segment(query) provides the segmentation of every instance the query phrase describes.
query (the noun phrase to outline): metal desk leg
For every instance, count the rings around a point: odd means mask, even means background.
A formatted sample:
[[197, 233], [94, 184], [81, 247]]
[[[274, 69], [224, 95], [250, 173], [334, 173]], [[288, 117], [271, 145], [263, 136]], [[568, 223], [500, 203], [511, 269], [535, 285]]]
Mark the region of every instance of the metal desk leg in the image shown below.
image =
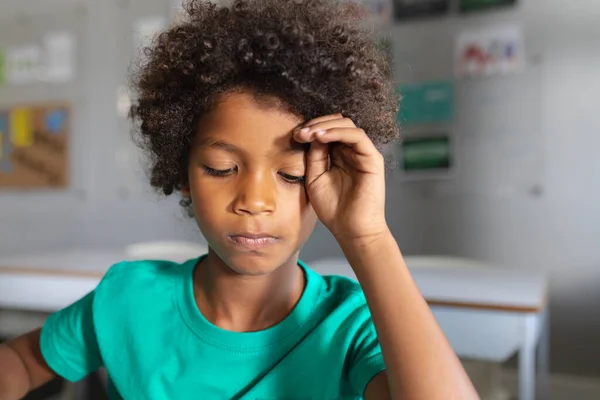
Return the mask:
[[529, 314], [524, 317], [523, 330], [523, 340], [519, 354], [518, 366], [519, 370], [519, 400], [534, 400], [535, 396], [536, 364], [536, 338], [537, 340], [536, 330], [537, 314]]
[[550, 336], [549, 313], [548, 306], [540, 316], [541, 320], [539, 324], [540, 328], [537, 350], [538, 372], [537, 371], [538, 376], [537, 383], [538, 383], [537, 398], [539, 400], [547, 400], [549, 397], [549, 350]]

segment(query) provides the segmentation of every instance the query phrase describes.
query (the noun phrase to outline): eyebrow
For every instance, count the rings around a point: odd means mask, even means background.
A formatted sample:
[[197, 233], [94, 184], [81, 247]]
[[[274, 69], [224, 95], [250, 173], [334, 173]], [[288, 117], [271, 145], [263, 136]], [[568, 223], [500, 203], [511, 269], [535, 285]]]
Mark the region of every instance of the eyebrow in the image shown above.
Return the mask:
[[[201, 140], [198, 144], [198, 146], [203, 147], [220, 149], [230, 153], [236, 154], [240, 154], [244, 152], [243, 150], [236, 146], [232, 144], [222, 140], [215, 140], [208, 138]], [[305, 153], [309, 148], [309, 144], [299, 143], [294, 141], [290, 141], [290, 143], [284, 148], [282, 148], [282, 152], [287, 153]]]
[[201, 147], [221, 149], [230, 153], [240, 153], [241, 151], [239, 148], [232, 144], [221, 140], [203, 139], [197, 144]]

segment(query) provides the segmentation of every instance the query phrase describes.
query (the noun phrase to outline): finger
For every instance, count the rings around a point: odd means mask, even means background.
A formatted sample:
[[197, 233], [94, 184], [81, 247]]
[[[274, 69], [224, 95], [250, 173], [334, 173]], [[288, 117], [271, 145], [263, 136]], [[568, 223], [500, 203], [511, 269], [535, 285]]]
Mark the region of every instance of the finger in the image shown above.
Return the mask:
[[338, 113], [334, 114], [332, 114], [315, 118], [306, 122], [301, 125], [304, 127], [309, 127], [315, 124], [316, 124], [327, 121], [340, 119], [344, 118], [342, 114]]
[[316, 141], [327, 144], [337, 142], [344, 144], [352, 148], [358, 154], [366, 156], [381, 155], [373, 143], [363, 130], [359, 128], [332, 128], [327, 130], [319, 130], [315, 132], [314, 137]]
[[315, 180], [329, 169], [329, 145], [315, 141], [310, 144], [310, 148], [307, 154], [307, 163], [305, 180], [307, 185], [310, 185]]
[[297, 135], [300, 137], [302, 142], [308, 142], [307, 137], [305, 134], [309, 131], [311, 126], [324, 122], [342, 119], [344, 117], [340, 114], [332, 114], [313, 119], [303, 123], [295, 128], [293, 131], [294, 139]]
[[332, 119], [312, 124], [314, 125], [303, 127], [305, 128], [296, 129], [294, 133], [298, 141], [307, 142], [314, 140], [314, 136], [315, 132], [328, 130], [334, 128], [357, 128], [353, 121], [349, 118], [340, 118], [338, 119]]

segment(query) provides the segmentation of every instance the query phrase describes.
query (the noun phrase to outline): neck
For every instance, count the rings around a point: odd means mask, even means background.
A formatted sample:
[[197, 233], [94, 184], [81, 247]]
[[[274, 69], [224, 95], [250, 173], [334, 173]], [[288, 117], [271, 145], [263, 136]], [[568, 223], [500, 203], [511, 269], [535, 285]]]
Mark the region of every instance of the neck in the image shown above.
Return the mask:
[[206, 319], [215, 325], [223, 329], [239, 332], [247, 332], [267, 329], [283, 320], [292, 310], [299, 300], [304, 290], [305, 280], [303, 270], [297, 265], [298, 253], [295, 254], [282, 265], [271, 273], [259, 276], [247, 276], [238, 274], [230, 269], [210, 248], [208, 256], [199, 264], [194, 273], [194, 292], [197, 305], [200, 311]]

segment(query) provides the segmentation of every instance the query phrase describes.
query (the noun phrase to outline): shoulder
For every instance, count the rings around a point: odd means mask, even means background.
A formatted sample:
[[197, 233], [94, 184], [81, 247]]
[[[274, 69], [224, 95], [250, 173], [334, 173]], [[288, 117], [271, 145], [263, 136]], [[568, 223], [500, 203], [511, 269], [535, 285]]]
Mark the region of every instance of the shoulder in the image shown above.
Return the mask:
[[311, 279], [315, 279], [320, 281], [319, 302], [319, 307], [323, 313], [327, 314], [329, 319], [333, 319], [341, 323], [344, 321], [351, 324], [360, 323], [370, 319], [370, 314], [364, 294], [358, 282], [347, 277], [336, 275], [326, 275], [322, 276], [313, 270], [307, 269]]
[[135, 299], [142, 301], [146, 297], [153, 297], [160, 294], [163, 291], [172, 289], [178, 278], [182, 277], [186, 270], [192, 271], [195, 260], [191, 260], [181, 264], [173, 262], [158, 260], [145, 260], [141, 261], [126, 261], [113, 265], [106, 274], [95, 290], [96, 294], [96, 300], [103, 303], [124, 300], [131, 301]]
[[308, 279], [318, 281], [321, 288], [320, 292], [320, 296], [341, 301], [350, 300], [357, 301], [364, 300], [364, 296], [359, 283], [354, 279], [345, 276], [337, 275], [322, 275], [318, 272], [310, 267], [310, 265], [303, 262], [301, 264], [305, 269]]
[[158, 277], [167, 277], [188, 262], [180, 264], [174, 262], [159, 260], [141, 260], [139, 261], [124, 261], [111, 266], [103, 279], [101, 284], [112, 283], [120, 283], [124, 279], [143, 280], [150, 279], [154, 279]]

